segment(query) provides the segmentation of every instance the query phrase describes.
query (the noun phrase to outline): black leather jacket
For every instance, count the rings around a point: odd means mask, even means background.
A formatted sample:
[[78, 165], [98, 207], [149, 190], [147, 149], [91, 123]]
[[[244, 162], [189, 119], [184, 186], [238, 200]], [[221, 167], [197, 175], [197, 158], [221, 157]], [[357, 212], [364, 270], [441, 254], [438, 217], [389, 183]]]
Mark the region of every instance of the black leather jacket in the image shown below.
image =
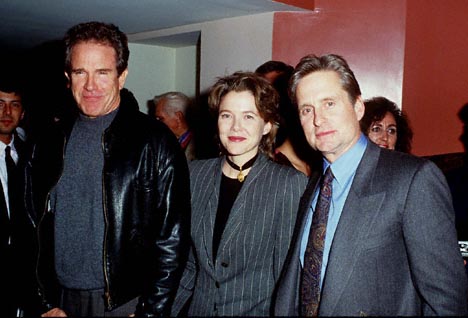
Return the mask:
[[[190, 189], [187, 162], [174, 135], [161, 123], [138, 111], [138, 106], [132, 94], [124, 89], [121, 93], [121, 104], [115, 118], [103, 135], [102, 144], [104, 154], [103, 183], [103, 196], [105, 223], [104, 246], [105, 303], [109, 311], [140, 295], [137, 316], [168, 316], [185, 264], [189, 246], [190, 224]], [[62, 172], [64, 151], [74, 121], [54, 128], [37, 141], [27, 168], [26, 204], [30, 214], [38, 216], [39, 251], [37, 273], [41, 296], [46, 310], [59, 306], [60, 288], [54, 272], [54, 212], [48, 208], [50, 190], [57, 184]]]

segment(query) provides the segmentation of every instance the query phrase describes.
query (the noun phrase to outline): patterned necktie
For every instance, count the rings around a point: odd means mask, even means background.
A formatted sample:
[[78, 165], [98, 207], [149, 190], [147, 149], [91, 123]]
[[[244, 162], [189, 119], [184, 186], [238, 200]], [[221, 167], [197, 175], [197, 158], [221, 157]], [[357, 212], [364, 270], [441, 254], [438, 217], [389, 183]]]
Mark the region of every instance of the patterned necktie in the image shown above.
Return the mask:
[[304, 257], [304, 262], [302, 279], [301, 284], [301, 316], [317, 316], [320, 299], [320, 286], [322, 263], [327, 223], [332, 193], [332, 182], [334, 177], [329, 165], [322, 179], [320, 191], [313, 217], [310, 231]]

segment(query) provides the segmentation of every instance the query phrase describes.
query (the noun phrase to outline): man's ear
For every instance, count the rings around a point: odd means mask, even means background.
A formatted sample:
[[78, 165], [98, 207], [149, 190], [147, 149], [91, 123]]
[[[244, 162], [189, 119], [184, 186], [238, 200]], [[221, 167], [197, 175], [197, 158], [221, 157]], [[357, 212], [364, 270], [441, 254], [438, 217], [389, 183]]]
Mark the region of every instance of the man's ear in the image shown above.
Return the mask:
[[354, 105], [354, 110], [356, 114], [358, 121], [360, 121], [364, 115], [365, 111], [365, 106], [361, 96], [358, 96]]
[[177, 111], [176, 110], [175, 115], [179, 121], [183, 121], [184, 119], [184, 115], [181, 111]]
[[186, 120], [185, 116], [182, 111], [177, 111], [175, 114], [175, 115], [177, 118], [178, 122], [182, 127], [186, 128], [188, 126], [187, 119]]
[[119, 82], [119, 89], [122, 89], [124, 86], [126, 79], [126, 78], [128, 74], [128, 69], [125, 69], [120, 75], [118, 78]]

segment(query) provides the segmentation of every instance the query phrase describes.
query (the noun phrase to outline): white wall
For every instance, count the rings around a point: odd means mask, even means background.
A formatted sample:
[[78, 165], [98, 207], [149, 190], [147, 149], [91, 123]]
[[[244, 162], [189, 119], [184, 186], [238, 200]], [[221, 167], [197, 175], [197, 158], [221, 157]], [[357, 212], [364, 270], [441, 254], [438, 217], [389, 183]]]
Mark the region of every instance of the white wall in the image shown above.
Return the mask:
[[220, 20], [205, 23], [202, 28], [201, 39], [200, 91], [204, 92], [213, 84], [217, 77], [228, 75], [236, 71], [254, 71], [258, 66], [266, 61], [271, 59], [272, 51], [273, 12], [261, 14]]
[[130, 43], [129, 73], [126, 82], [125, 87], [133, 93], [139, 104], [139, 107], [142, 112], [147, 113], [147, 102], [153, 99], [157, 95], [161, 94], [168, 91], [180, 91], [190, 96], [195, 96], [196, 47], [174, 48]]
[[196, 46], [189, 46], [175, 49], [175, 88], [174, 90], [182, 92], [191, 98], [194, 98], [196, 94], [196, 55], [197, 53]]
[[152, 99], [156, 95], [162, 92], [173, 89], [175, 74], [174, 70], [175, 58], [175, 53], [173, 49], [137, 44], [129, 44], [130, 53], [129, 64], [128, 68], [129, 72], [126, 82], [125, 87], [132, 91], [139, 104], [140, 110], [147, 114], [147, 101]]
[[[258, 66], [266, 61], [271, 59], [272, 49], [273, 12], [219, 20], [209, 22], [189, 25], [157, 31], [152, 31], [129, 35], [129, 40], [133, 41], [157, 38], [197, 31], [201, 31], [200, 82], [200, 87], [201, 93], [205, 92], [214, 82], [217, 77], [223, 76], [239, 70], [252, 71]], [[178, 59], [177, 63], [178, 67], [184, 63], [189, 64], [188, 60]], [[180, 73], [176, 77], [181, 78]]]

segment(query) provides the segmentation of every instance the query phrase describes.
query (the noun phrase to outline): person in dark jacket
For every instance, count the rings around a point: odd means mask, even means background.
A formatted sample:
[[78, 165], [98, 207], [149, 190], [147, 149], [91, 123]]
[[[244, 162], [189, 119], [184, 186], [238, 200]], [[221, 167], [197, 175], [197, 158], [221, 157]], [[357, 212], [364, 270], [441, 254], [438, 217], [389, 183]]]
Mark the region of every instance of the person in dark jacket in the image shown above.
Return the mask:
[[318, 56], [312, 54], [303, 57], [297, 65], [291, 78], [290, 93], [298, 108], [302, 128], [311, 147], [321, 152], [323, 157], [323, 168], [313, 172], [301, 200], [296, 223], [289, 249], [274, 297], [274, 315], [278, 317], [319, 316], [341, 317], [364, 316], [378, 317], [427, 316], [467, 316], [468, 283], [457, 241], [454, 221], [455, 217], [447, 183], [442, 173], [432, 161], [380, 147], [372, 142], [361, 132], [360, 121], [364, 115], [365, 107], [359, 84], [347, 61], [341, 56], [334, 54]]
[[25, 114], [24, 99], [24, 93], [19, 81], [2, 72], [0, 80], [0, 254], [1, 258], [0, 265], [0, 285], [4, 295], [0, 299], [0, 306], [2, 314], [7, 317], [36, 317], [38, 300], [35, 296], [34, 262], [35, 252], [34, 220], [26, 214], [21, 200], [23, 196], [22, 172], [28, 153], [28, 146], [19, 136], [17, 130]]
[[137, 102], [131, 93], [123, 88], [128, 71], [127, 66], [129, 54], [126, 36], [115, 25], [98, 22], [89, 22], [76, 25], [69, 30], [64, 39], [66, 51], [65, 70], [73, 96], [80, 112], [73, 121], [59, 122], [36, 141], [27, 170], [26, 204], [30, 213], [39, 217], [38, 226], [39, 250], [37, 272], [40, 293], [44, 307], [44, 317], [57, 316], [119, 316], [156, 317], [169, 315], [171, 307], [188, 254], [190, 217], [190, 194], [187, 162], [176, 139], [167, 127], [139, 111]]

